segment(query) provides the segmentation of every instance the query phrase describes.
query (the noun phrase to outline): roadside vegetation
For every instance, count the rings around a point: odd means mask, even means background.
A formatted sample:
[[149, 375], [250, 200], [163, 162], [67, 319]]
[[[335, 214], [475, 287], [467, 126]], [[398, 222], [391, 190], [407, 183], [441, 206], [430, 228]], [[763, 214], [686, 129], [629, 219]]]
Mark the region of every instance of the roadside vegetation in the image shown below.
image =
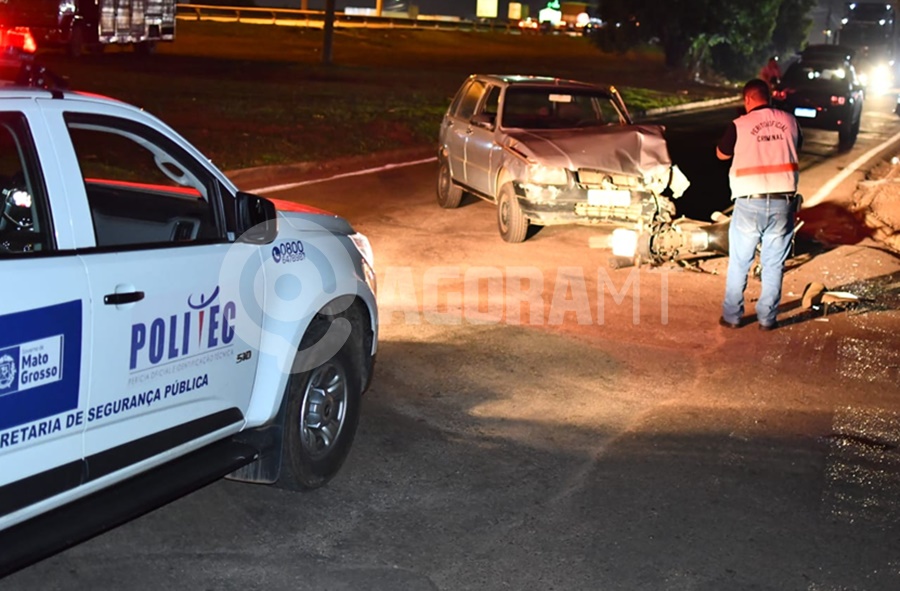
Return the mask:
[[666, 2], [655, 0], [608, 0], [602, 3], [599, 16], [611, 25], [597, 31], [593, 38], [598, 46], [608, 51], [629, 51], [652, 40], [660, 46], [670, 67], [687, 69], [695, 77], [725, 76], [734, 79], [745, 79], [755, 76], [767, 59], [773, 55], [787, 57], [802, 49], [812, 25], [810, 13], [817, 0], [759, 0], [753, 3], [742, 0], [677, 0]]
[[558, 76], [616, 85], [634, 113], [656, 107], [733, 94], [735, 89], [697, 84], [678, 71], [666, 67], [662, 51], [641, 46], [622, 53], [605, 53], [587, 38], [558, 35], [523, 35], [502, 33], [397, 29], [337, 29], [335, 38], [333, 66], [321, 66], [322, 31], [302, 28], [228, 23], [179, 21], [176, 42], [160, 45], [155, 56], [139, 56], [127, 49], [108, 48], [106, 53], [73, 59], [57, 52], [42, 52], [39, 58], [53, 70], [69, 78], [71, 88], [108, 95], [141, 106], [176, 128], [223, 169], [323, 160], [397, 149], [436, 146], [440, 118], [463, 79], [472, 72], [517, 73]]

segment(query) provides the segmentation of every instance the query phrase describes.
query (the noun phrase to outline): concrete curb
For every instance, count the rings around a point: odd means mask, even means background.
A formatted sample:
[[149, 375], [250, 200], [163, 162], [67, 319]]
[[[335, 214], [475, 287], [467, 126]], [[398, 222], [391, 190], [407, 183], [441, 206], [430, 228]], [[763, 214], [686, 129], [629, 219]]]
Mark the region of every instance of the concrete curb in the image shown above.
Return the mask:
[[682, 104], [669, 107], [663, 107], [645, 110], [647, 111], [638, 112], [638, 116], [643, 118], [666, 114], [685, 112], [709, 108], [740, 101], [742, 96], [736, 95], [734, 96]]
[[223, 171], [230, 180], [244, 190], [283, 183], [316, 178], [323, 178], [369, 168], [417, 160], [437, 154], [437, 142], [433, 145], [377, 152], [369, 154], [337, 158], [324, 161], [303, 162], [280, 165], [271, 165], [227, 171]]

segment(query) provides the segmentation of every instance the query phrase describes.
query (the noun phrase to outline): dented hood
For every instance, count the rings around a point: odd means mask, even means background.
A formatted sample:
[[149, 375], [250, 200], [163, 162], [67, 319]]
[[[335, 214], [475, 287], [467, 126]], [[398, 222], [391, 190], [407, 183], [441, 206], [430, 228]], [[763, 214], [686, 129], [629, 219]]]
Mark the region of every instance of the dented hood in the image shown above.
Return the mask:
[[639, 176], [672, 164], [661, 125], [630, 125], [558, 130], [515, 130], [508, 132], [509, 143], [508, 147], [520, 153], [529, 159], [546, 165], [574, 170], [582, 168], [593, 169]]

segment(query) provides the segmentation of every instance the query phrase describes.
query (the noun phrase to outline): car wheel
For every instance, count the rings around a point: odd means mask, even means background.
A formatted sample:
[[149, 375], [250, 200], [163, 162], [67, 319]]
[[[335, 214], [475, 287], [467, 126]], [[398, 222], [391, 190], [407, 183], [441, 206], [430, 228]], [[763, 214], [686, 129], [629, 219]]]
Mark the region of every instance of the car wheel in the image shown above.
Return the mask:
[[439, 158], [439, 170], [437, 182], [437, 199], [438, 203], [442, 208], [451, 209], [458, 207], [461, 202], [463, 194], [463, 190], [457, 185], [453, 181], [450, 170], [449, 163], [446, 158]]
[[[317, 367], [301, 373], [291, 375], [287, 386], [282, 463], [278, 486], [294, 490], [310, 490], [323, 486], [337, 473], [349, 453], [358, 425], [361, 400], [360, 381], [354, 370], [352, 348], [348, 340], [335, 355]], [[302, 351], [319, 340], [314, 338], [300, 346]]]
[[511, 183], [507, 183], [501, 188], [497, 202], [497, 211], [498, 227], [502, 238], [508, 243], [519, 243], [525, 240], [528, 231], [529, 223], [522, 211], [517, 197]]
[[842, 125], [839, 131], [839, 150], [844, 151], [851, 149], [855, 143], [858, 134], [859, 126], [859, 119], [853, 123], [848, 122]]

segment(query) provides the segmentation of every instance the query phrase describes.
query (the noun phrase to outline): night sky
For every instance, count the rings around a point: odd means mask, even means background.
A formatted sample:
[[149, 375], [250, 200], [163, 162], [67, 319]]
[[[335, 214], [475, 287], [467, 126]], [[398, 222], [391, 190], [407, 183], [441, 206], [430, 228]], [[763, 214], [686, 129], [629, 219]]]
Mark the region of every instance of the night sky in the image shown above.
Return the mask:
[[[420, 14], [446, 15], [466, 17], [475, 15], [477, 0], [413, 0], [401, 3], [407, 6], [410, 4], [418, 6]], [[301, 0], [256, 0], [256, 4], [261, 7], [277, 7], [300, 8]], [[375, 8], [376, 0], [336, 0], [336, 10], [343, 11], [347, 6], [367, 8]], [[520, 0], [521, 4], [530, 6], [530, 13], [535, 17], [539, 9], [547, 5], [547, 0]], [[498, 16], [502, 18], [506, 16], [509, 0], [498, 0]], [[309, 0], [309, 10], [324, 10], [324, 0]], [[395, 5], [399, 3], [392, 0], [383, 0], [384, 9], [388, 10], [393, 3]]]

